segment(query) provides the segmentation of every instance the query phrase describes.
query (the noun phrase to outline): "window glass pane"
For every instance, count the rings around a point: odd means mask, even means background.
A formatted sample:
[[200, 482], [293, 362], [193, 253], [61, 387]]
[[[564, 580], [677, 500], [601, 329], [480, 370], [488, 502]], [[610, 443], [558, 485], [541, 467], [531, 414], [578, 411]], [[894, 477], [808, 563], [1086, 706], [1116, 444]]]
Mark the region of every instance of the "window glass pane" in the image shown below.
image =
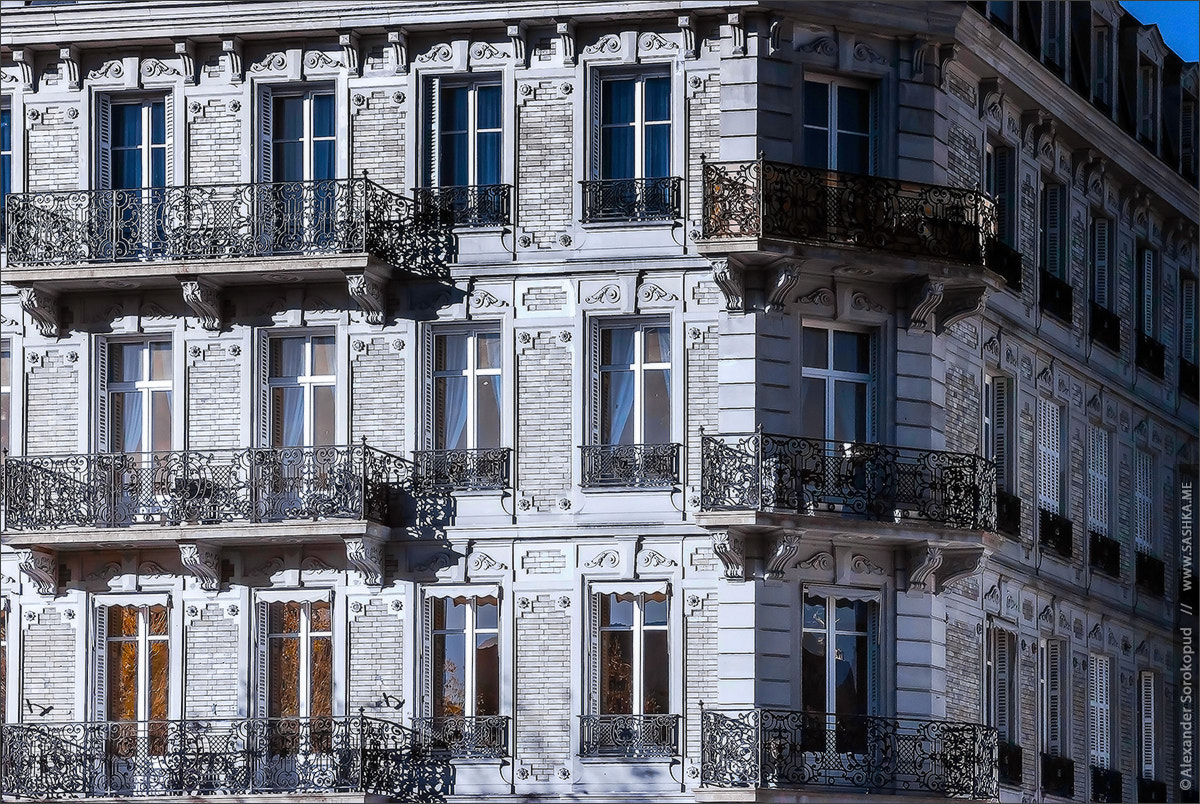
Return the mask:
[[141, 187], [141, 157], [138, 151], [115, 151], [112, 155], [111, 176], [114, 189], [135, 189]]
[[804, 108], [804, 125], [827, 128], [829, 123], [829, 85], [821, 82], [805, 81], [803, 98]]
[[168, 714], [169, 667], [168, 645], [166, 641], [157, 641], [150, 644], [149, 648], [150, 656], [149, 679], [149, 719], [154, 720], [167, 720]]
[[313, 137], [334, 137], [336, 130], [334, 96], [330, 93], [312, 95], [313, 123]]
[[804, 595], [803, 628], [824, 630], [827, 626], [826, 617], [826, 611], [827, 607], [825, 598], [811, 595]]
[[171, 346], [170, 342], [153, 342], [149, 344], [150, 358], [150, 380], [170, 380], [172, 375]]
[[269, 639], [269, 654], [268, 658], [269, 680], [268, 709], [269, 717], [297, 717], [300, 713], [299, 688], [300, 671], [299, 654], [299, 641], [297, 637], [273, 637]]
[[838, 127], [839, 131], [855, 132], [865, 134], [870, 132], [870, 91], [861, 88], [842, 86], [838, 86]]
[[[155, 148], [151, 153], [151, 177], [150, 186], [155, 187], [163, 187], [166, 183], [166, 156], [165, 149], [161, 148]], [[155, 200], [161, 203], [163, 199], [161, 194], [155, 194]]]
[[477, 377], [476, 426], [476, 448], [483, 449], [500, 447], [500, 403], [501, 377], [497, 375], [485, 375]]
[[11, 109], [4, 109], [0, 114], [0, 150], [7, 152], [11, 151]]
[[133, 382], [141, 379], [141, 355], [144, 345], [140, 343], [119, 343], [109, 345], [109, 382]]
[[501, 86], [482, 86], [477, 88], [477, 128], [482, 129], [497, 129], [501, 127]]
[[633, 694], [633, 631], [623, 631], [602, 631], [600, 637], [600, 714], [632, 714]]
[[468, 605], [468, 601], [462, 598], [441, 598], [443, 617], [442, 624], [437, 627], [441, 629], [463, 631], [466, 625], [466, 613]]
[[626, 367], [634, 365], [635, 359], [635, 330], [629, 326], [624, 328], [606, 328], [601, 331], [601, 365]]
[[168, 611], [166, 607], [161, 605], [157, 605], [149, 607], [149, 634], [152, 636], [164, 636], [168, 634], [169, 624]]
[[835, 626], [838, 631], [852, 631], [865, 632], [867, 628], [867, 618], [870, 604], [866, 601], [838, 598], [836, 602], [835, 617]]
[[658, 178], [670, 176], [670, 125], [660, 124], [645, 127], [645, 139], [644, 178]]
[[801, 679], [802, 689], [802, 709], [809, 714], [819, 714], [827, 712], [826, 689], [826, 652], [827, 636], [822, 632], [808, 631], [803, 634], [802, 641]]
[[278, 142], [283, 140], [300, 141], [304, 136], [303, 103], [303, 97], [278, 97], [274, 98], [272, 125], [273, 139]]
[[645, 594], [644, 601], [643, 624], [648, 627], [667, 626], [668, 608], [666, 595], [661, 593]]
[[800, 432], [808, 438], [823, 439], [827, 437], [826, 422], [826, 387], [825, 380], [817, 378], [806, 377], [801, 380], [800, 411]]
[[311, 338], [312, 360], [312, 375], [335, 375], [336, 368], [335, 338], [331, 335]]
[[499, 660], [498, 637], [494, 632], [487, 634], [477, 634], [476, 639], [475, 666], [475, 715], [491, 715], [499, 713]]
[[303, 389], [298, 387], [283, 387], [272, 389], [272, 447], [304, 446], [304, 420]]
[[468, 378], [463, 376], [435, 377], [435, 434], [435, 449], [467, 449], [466, 432]]
[[152, 401], [151, 442], [150, 448], [154, 451], [169, 451], [172, 447], [172, 430], [171, 421], [172, 395], [170, 391], [156, 391], [151, 394]]
[[151, 139], [151, 144], [156, 145], [162, 145], [166, 143], [165, 104], [164, 100], [159, 100], [150, 103]]
[[108, 697], [108, 719], [115, 721], [129, 721], [137, 719], [137, 642], [131, 641], [111, 642], [107, 645]]
[[[305, 180], [304, 163], [304, 148], [302, 142], [277, 142], [274, 147], [272, 168], [275, 181], [280, 182], [290, 182], [301, 181]], [[281, 193], [278, 202], [281, 206], [292, 199], [285, 199]]]
[[494, 630], [498, 628], [498, 606], [494, 597], [487, 597], [476, 599], [476, 630]]
[[601, 103], [601, 121], [603, 125], [620, 124], [632, 124], [635, 119], [635, 96], [636, 82], [632, 79], [624, 80], [610, 80], [602, 82]]
[[828, 330], [805, 327], [802, 334], [803, 366], [814, 368], [828, 368]]
[[838, 133], [836, 169], [840, 171], [861, 174], [867, 174], [871, 173], [870, 150], [870, 139], [866, 136], [852, 134]]
[[816, 129], [806, 129], [804, 134], [803, 153], [804, 165], [815, 168], [825, 168], [829, 167], [828, 144], [824, 131]]
[[275, 634], [294, 634], [299, 633], [300, 625], [300, 613], [302, 604], [297, 602], [276, 602], [269, 604], [269, 632]]
[[441, 99], [439, 112], [441, 116], [441, 131], [467, 131], [469, 124], [469, 91], [467, 87], [443, 87], [441, 91]]
[[461, 633], [435, 634], [433, 638], [433, 672], [434, 688], [433, 715], [437, 717], [460, 716], [465, 714], [466, 694], [466, 673], [465, 636]]
[[330, 386], [315, 386], [313, 390], [313, 420], [312, 443], [315, 446], [332, 445], [335, 439], [335, 409], [334, 388]]
[[482, 369], [500, 368], [500, 333], [478, 333], [476, 337], [477, 353], [477, 368]]
[[304, 374], [304, 353], [305, 339], [301, 337], [292, 337], [288, 338], [274, 338], [270, 340], [270, 377], [275, 378], [294, 378]]
[[864, 333], [859, 333], [837, 331], [833, 332], [833, 368], [838, 371], [869, 373], [870, 369], [870, 336]]
[[10, 411], [10, 393], [6, 389], [0, 396], [0, 449], [6, 450], [10, 449], [9, 433]]
[[642, 710], [643, 714], [661, 714], [670, 712], [669, 689], [668, 633], [664, 630], [645, 632], [643, 644], [643, 693]]
[[311, 640], [310, 696], [309, 716], [317, 717], [329, 717], [332, 713], [332, 641], [330, 637], [322, 636]]
[[[332, 180], [336, 176], [335, 159], [335, 144], [333, 140], [322, 140], [312, 144], [313, 158], [311, 180], [318, 181]], [[325, 198], [321, 198], [317, 200], [325, 203]]]
[[635, 390], [635, 379], [633, 371], [604, 371], [601, 377], [601, 444], [635, 444], [634, 420], [632, 414]]
[[107, 635], [111, 637], [132, 637], [137, 635], [138, 627], [138, 608], [134, 606], [112, 606], [108, 608], [107, 622], [108, 626]]
[[466, 370], [468, 359], [469, 336], [465, 334], [446, 334], [435, 337], [435, 362], [434, 369], [438, 371], [457, 370]]
[[635, 130], [631, 127], [620, 127], [618, 128], [604, 128], [601, 133], [601, 179], [633, 178], [635, 162]]
[[671, 411], [669, 387], [669, 370], [647, 370], [644, 375], [644, 414], [642, 443], [653, 444], [664, 444], [671, 442]]
[[835, 381], [834, 394], [834, 428], [833, 439], [842, 442], [861, 442], [867, 440], [866, 416], [866, 387], [863, 383], [843, 381]]
[[141, 392], [113, 393], [110, 398], [110, 412], [111, 420], [110, 435], [111, 441], [110, 448], [126, 453], [139, 452], [143, 450], [143, 398]]
[[315, 601], [310, 604], [310, 632], [331, 632], [331, 605], [326, 601]]
[[645, 121], [661, 121], [670, 119], [670, 79], [664, 76], [644, 79], [645, 91]]
[[838, 634], [835, 639], [834, 674], [836, 710], [838, 714], [850, 714], [865, 715], [868, 711], [868, 690], [866, 636], [844, 635]]
[[645, 352], [644, 363], [670, 363], [670, 340], [668, 327], [648, 327], [644, 329]]
[[464, 132], [443, 133], [440, 138], [439, 182], [443, 186], [465, 185], [470, 183], [469, 166], [468, 133]]
[[478, 148], [477, 157], [477, 175], [474, 183], [484, 185], [501, 183], [501, 132], [486, 132], [477, 135]]
[[607, 594], [601, 596], [601, 628], [614, 627], [631, 628], [633, 623], [635, 595], [627, 595]]
[[110, 133], [112, 145], [117, 148], [128, 147], [139, 147], [142, 143], [142, 110], [140, 104], [113, 104], [111, 108], [110, 115], [111, 133]]

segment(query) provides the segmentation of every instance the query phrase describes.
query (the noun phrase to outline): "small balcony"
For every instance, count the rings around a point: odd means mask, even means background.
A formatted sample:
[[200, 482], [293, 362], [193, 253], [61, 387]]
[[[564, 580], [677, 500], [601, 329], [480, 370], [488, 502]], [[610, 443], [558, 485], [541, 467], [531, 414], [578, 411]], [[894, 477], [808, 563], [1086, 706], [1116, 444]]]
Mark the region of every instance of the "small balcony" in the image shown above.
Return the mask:
[[1135, 553], [1135, 584], [1138, 589], [1159, 598], [1164, 597], [1165, 587], [1165, 566], [1163, 561], [1138, 549]]
[[1056, 318], [1063, 323], [1069, 325], [1073, 324], [1073, 287], [1065, 281], [1042, 269], [1039, 273], [1040, 284], [1039, 289], [1039, 308], [1044, 312]]
[[994, 728], [968, 723], [916, 719], [805, 713], [791, 710], [767, 709], [718, 710], [705, 708], [701, 716], [700, 782], [703, 787], [732, 788], [765, 788], [862, 791], [873, 794], [980, 799], [994, 799], [998, 797], [997, 732]]
[[413, 729], [417, 744], [433, 754], [455, 758], [492, 759], [509, 757], [509, 717], [500, 715], [475, 716], [421, 717], [413, 718]]
[[[453, 247], [449, 232], [439, 215], [421, 215], [413, 200], [394, 194], [364, 177], [334, 180], [165, 187], [141, 190], [90, 190], [9, 194], [6, 205], [9, 281], [19, 284], [42, 282], [53, 288], [78, 289], [101, 279], [168, 280], [180, 274], [198, 273], [194, 265], [203, 264], [203, 275], [229, 279], [266, 270], [295, 275], [329, 272], [331, 264], [362, 268], [372, 260], [399, 271], [439, 277]], [[302, 262], [295, 257], [322, 257], [326, 260]]]
[[580, 717], [580, 731], [579, 756], [584, 757], [640, 758], [673, 757], [679, 754], [679, 716], [672, 714], [651, 714], [643, 715], [621, 714], [605, 714], [601, 715], [584, 715]]
[[719, 253], [785, 250], [788, 243], [854, 247], [893, 253], [909, 258], [934, 258], [969, 266], [986, 267], [1010, 281], [1020, 277], [1020, 256], [995, 241], [996, 222], [994, 202], [978, 191], [760, 160], [704, 163], [701, 251]]
[[999, 533], [1019, 541], [1021, 536], [1021, 522], [1022, 506], [1021, 499], [1009, 491], [997, 490], [997, 515], [996, 528]]
[[608, 221], [621, 222], [638, 222], [673, 221], [680, 217], [680, 193], [681, 179], [677, 177], [636, 178], [592, 180], [581, 182], [583, 193], [583, 206], [582, 219], [584, 223], [595, 223]]
[[1090, 306], [1090, 315], [1089, 336], [1092, 342], [1104, 347], [1114, 354], [1120, 354], [1120, 325], [1121, 321], [1119, 316], [1094, 302]]
[[138, 453], [101, 453], [28, 457], [3, 457], [2, 529], [5, 533], [73, 528], [122, 528], [330, 520], [363, 520], [386, 525], [401, 524], [412, 491], [413, 465], [403, 458], [364, 445]]
[[1075, 784], [1074, 762], [1069, 758], [1043, 753], [1041, 757], [1041, 775], [1042, 789], [1046, 794], [1067, 799], [1074, 798]]
[[998, 745], [999, 779], [1000, 783], [1020, 787], [1023, 783], [1023, 754], [1021, 746], [1015, 743], [1004, 741], [999, 741]]
[[1181, 395], [1194, 401], [1200, 400], [1200, 370], [1196, 364], [1180, 357], [1179, 361], [1178, 390]]
[[457, 227], [479, 228], [508, 226], [511, 222], [511, 184], [490, 184], [486, 185], [467, 185], [419, 188], [414, 191], [417, 206], [428, 218], [446, 221]]
[[1117, 771], [1092, 765], [1090, 769], [1091, 783], [1091, 802], [1119, 802], [1124, 801], [1122, 793], [1122, 774]]
[[418, 487], [424, 490], [445, 491], [449, 490], [476, 491], [502, 490], [510, 487], [510, 448], [489, 448], [482, 449], [427, 450], [414, 452], [416, 468], [416, 482]]
[[1023, 262], [1022, 255], [1011, 246], [996, 238], [990, 238], [987, 243], [986, 258], [986, 264], [989, 269], [998, 274], [1004, 279], [1007, 289], [1018, 294], [1023, 288]]
[[274, 794], [286, 796], [347, 793], [402, 797], [406, 800], [441, 800], [451, 787], [453, 769], [418, 749], [413, 733], [395, 723], [362, 716], [266, 719], [3, 724], [1, 785], [7, 797], [61, 800], [96, 798], [124, 799], [205, 796], [230, 800], [247, 795]]
[[906, 520], [966, 530], [993, 530], [995, 526], [995, 465], [976, 455], [873, 444], [828, 441], [756, 432], [702, 437], [701, 511], [729, 511], [777, 512], [818, 517], [846, 517], [898, 523]]
[[1121, 551], [1120, 544], [1117, 540], [1093, 531], [1089, 531], [1089, 567], [1115, 579], [1120, 578], [1120, 565]]
[[1137, 801], [1144, 803], [1152, 803], [1167, 802], [1167, 787], [1165, 782], [1164, 782], [1140, 776], [1137, 779]]
[[1159, 379], [1163, 378], [1165, 374], [1165, 345], [1139, 331], [1136, 341], [1135, 363], [1138, 369], [1145, 371]]
[[1071, 521], [1060, 515], [1044, 508], [1039, 508], [1039, 542], [1042, 548], [1049, 550], [1056, 555], [1067, 560], [1071, 559], [1073, 554], [1073, 525]]
[[680, 446], [676, 444], [606, 444], [580, 446], [582, 463], [581, 487], [586, 488], [671, 488], [679, 483], [679, 456]]

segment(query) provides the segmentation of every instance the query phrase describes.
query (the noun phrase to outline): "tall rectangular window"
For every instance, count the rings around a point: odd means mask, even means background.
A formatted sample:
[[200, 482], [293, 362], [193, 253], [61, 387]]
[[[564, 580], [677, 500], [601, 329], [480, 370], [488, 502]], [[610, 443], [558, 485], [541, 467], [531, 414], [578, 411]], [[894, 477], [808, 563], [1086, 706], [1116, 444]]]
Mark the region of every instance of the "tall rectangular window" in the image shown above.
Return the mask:
[[981, 437], [983, 456], [996, 464], [996, 482], [998, 490], [1009, 491], [1012, 484], [1010, 462], [1011, 416], [1011, 381], [1008, 377], [989, 375], [984, 382], [983, 423]]
[[1143, 64], [1138, 67], [1137, 80], [1137, 127], [1139, 138], [1148, 143], [1152, 144], [1156, 141], [1157, 121], [1157, 72], [1154, 66], [1149, 64]]
[[500, 447], [500, 426], [502, 381], [499, 333], [472, 329], [460, 332], [434, 333], [432, 346], [433, 352], [433, 450], [485, 449]]
[[801, 703], [804, 713], [825, 726], [823, 735], [817, 738], [806, 738], [806, 750], [835, 751], [839, 753], [864, 751], [867, 739], [867, 717], [875, 713], [878, 693], [877, 645], [878, 635], [878, 603], [857, 593], [839, 597], [836, 591], [827, 593], [806, 589], [803, 595], [801, 649]]
[[3, 105], [0, 109], [0, 233], [5, 228], [7, 196], [12, 190], [12, 165], [11, 108]]
[[842, 443], [870, 443], [874, 437], [874, 337], [869, 333], [811, 327], [804, 327], [802, 333], [801, 430], [806, 437], [831, 440]]
[[297, 93], [274, 92], [271, 97], [271, 172], [264, 179], [276, 182], [317, 181], [332, 179], [336, 176], [336, 137], [335, 100], [332, 92], [313, 90]]
[[1093, 424], [1088, 425], [1088, 496], [1088, 530], [1103, 536], [1109, 536], [1109, 435], [1107, 431]]
[[1153, 518], [1152, 513], [1153, 461], [1150, 453], [1138, 449], [1135, 453], [1134, 535], [1135, 539], [1135, 547], [1138, 551], [1149, 554], [1153, 554]]
[[1098, 217], [1092, 220], [1090, 236], [1090, 251], [1092, 300], [1100, 307], [1110, 311], [1115, 305], [1115, 294], [1113, 286], [1114, 273], [1111, 269], [1112, 228], [1110, 219]]
[[1066, 197], [1065, 186], [1058, 184], [1045, 184], [1042, 189], [1040, 209], [1040, 237], [1039, 250], [1042, 270], [1059, 279], [1065, 279], [1065, 268], [1067, 260], [1066, 213]]
[[430, 715], [435, 718], [488, 716], [498, 714], [500, 705], [499, 612], [498, 598], [491, 596], [469, 597], [459, 596], [428, 599], [428, 621], [431, 676], [428, 680]]
[[1103, 655], [1091, 654], [1088, 661], [1089, 669], [1088, 701], [1089, 723], [1089, 756], [1091, 765], [1103, 769], [1111, 769], [1111, 699], [1112, 695], [1111, 678], [1111, 658]]
[[875, 116], [871, 89], [861, 85], [828, 79], [806, 79], [803, 88], [802, 130], [804, 162], [807, 166], [860, 174], [873, 174], [876, 168], [874, 156]]
[[1061, 453], [1062, 433], [1061, 406], [1045, 398], [1039, 398], [1037, 407], [1038, 499], [1039, 507], [1054, 514], [1062, 514], [1062, 486]]
[[265, 628], [265, 666], [267, 681], [265, 715], [272, 718], [329, 717], [333, 712], [333, 673], [331, 604], [326, 600], [307, 601], [275, 601], [260, 603], [260, 616], [265, 616], [265, 623], [260, 622], [260, 628]]
[[1197, 174], [1197, 151], [1200, 144], [1197, 140], [1197, 104], [1195, 100], [1185, 99], [1181, 104], [1181, 125], [1180, 138], [1181, 172], [1188, 178], [1194, 181]]
[[1042, 3], [1042, 19], [1043, 25], [1042, 40], [1043, 58], [1045, 63], [1061, 75], [1067, 62], [1066, 54], [1067, 32], [1067, 16], [1069, 9], [1069, 4], [1056, 1]]
[[313, 334], [268, 338], [268, 390], [270, 402], [269, 446], [276, 448], [331, 445], [335, 442], [336, 424], [336, 405], [335, 401], [337, 362], [334, 336]]
[[128, 342], [110, 342], [105, 346], [107, 370], [105, 388], [102, 392], [107, 406], [107, 442], [102, 448], [112, 452], [134, 453], [172, 450], [173, 373], [172, 344], [167, 339]]
[[135, 190], [163, 187], [167, 183], [168, 153], [167, 103], [165, 98], [151, 98], [139, 100], [117, 100], [106, 97], [100, 108], [102, 117], [99, 161], [101, 189]]
[[607, 445], [660, 444], [671, 443], [671, 364], [670, 327], [664, 322], [600, 324], [596, 371], [598, 375], [597, 443]]
[[1092, 101], [1106, 111], [1111, 108], [1112, 88], [1112, 28], [1105, 23], [1092, 27], [1091, 56], [1092, 80], [1091, 85]]
[[595, 602], [599, 677], [595, 702], [597, 715], [649, 715], [670, 713], [670, 664], [668, 632], [668, 599], [665, 592], [614, 592], [597, 594]]
[[1193, 364], [1198, 363], [1198, 341], [1200, 341], [1200, 328], [1197, 317], [1197, 279], [1186, 275], [1181, 278], [1180, 299], [1180, 356], [1186, 361]]
[[1149, 248], [1140, 248], [1139, 253], [1139, 260], [1137, 276], [1137, 316], [1139, 332], [1151, 339], [1158, 340], [1158, 326], [1159, 296], [1161, 292], [1158, 282], [1159, 261], [1157, 252]]
[[599, 155], [599, 179], [626, 179], [659, 178], [671, 176], [671, 92], [669, 75], [646, 75], [626, 78], [604, 78], [600, 83]]
[[1064, 725], [1066, 696], [1066, 669], [1064, 665], [1066, 651], [1063, 641], [1058, 639], [1048, 639], [1041, 642], [1039, 674], [1040, 742], [1044, 752], [1051, 756], [1063, 756], [1069, 743]]
[[126, 724], [118, 729], [122, 739], [127, 740], [137, 754], [162, 755], [167, 751], [167, 724], [170, 692], [169, 611], [166, 605], [114, 605], [96, 607], [95, 695], [97, 719]]
[[984, 174], [985, 190], [996, 206], [996, 218], [997, 236], [1000, 241], [1011, 247], [1016, 244], [1015, 188], [1014, 174], [1015, 164], [1012, 148], [988, 143], [985, 147], [985, 157]]
[[502, 159], [501, 148], [502, 137], [501, 88], [499, 84], [478, 82], [458, 84], [443, 81], [438, 84], [437, 123], [437, 172], [435, 182], [439, 187], [500, 184]]
[[10, 431], [12, 388], [12, 353], [10, 340], [2, 340], [0, 344], [0, 447], [5, 452], [10, 451]]
[[987, 711], [988, 723], [996, 728], [1000, 742], [1014, 743], [1018, 741], [1016, 710], [1017, 695], [1016, 648], [1016, 635], [1006, 629], [993, 627], [987, 631], [989, 638], [986, 647], [986, 673], [985, 694], [987, 698]]
[[1150, 671], [1141, 671], [1138, 677], [1139, 703], [1139, 732], [1140, 752], [1139, 775], [1148, 780], [1155, 780], [1156, 766], [1156, 703], [1155, 674]]

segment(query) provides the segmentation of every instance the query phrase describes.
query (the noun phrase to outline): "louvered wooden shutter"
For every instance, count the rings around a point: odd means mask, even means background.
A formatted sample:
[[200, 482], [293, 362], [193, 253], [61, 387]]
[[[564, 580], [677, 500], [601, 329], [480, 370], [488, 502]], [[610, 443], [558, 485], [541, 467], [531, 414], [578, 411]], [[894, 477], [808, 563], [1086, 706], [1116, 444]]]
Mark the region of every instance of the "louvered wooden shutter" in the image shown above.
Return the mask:
[[1155, 706], [1154, 673], [1146, 671], [1142, 671], [1139, 676], [1139, 687], [1141, 715], [1140, 727], [1141, 737], [1141, 757], [1140, 764], [1142, 777], [1152, 780], [1155, 776]]
[[92, 717], [93, 721], [103, 721], [108, 719], [107, 698], [107, 634], [108, 606], [99, 605], [95, 607], [93, 646], [93, 673], [94, 681], [93, 686]]
[[881, 711], [880, 691], [882, 671], [881, 667], [882, 659], [881, 632], [879, 626], [879, 605], [873, 602], [869, 604], [867, 622], [868, 678], [867, 698], [869, 715], [876, 716], [880, 715]]
[[425, 449], [434, 449], [438, 446], [435, 435], [436, 427], [436, 410], [434, 370], [438, 333], [426, 327], [424, 334], [420, 356], [422, 370], [423, 392], [423, 409], [422, 413], [423, 433], [423, 443]]
[[996, 478], [997, 488], [1001, 490], [1009, 490], [1008, 472], [1009, 462], [1009, 452], [1008, 448], [1010, 424], [1009, 397], [1009, 381], [1007, 377], [996, 376], [992, 379], [993, 387], [992, 412], [993, 441], [992, 449], [996, 466]]
[[590, 444], [597, 445], [601, 443], [603, 407], [601, 398], [602, 332], [602, 327], [598, 319], [592, 318], [589, 323], [588, 332], [588, 364], [589, 401], [590, 409], [588, 413], [590, 429]]
[[997, 217], [998, 234], [1001, 241], [1010, 246], [1015, 246], [1013, 206], [1014, 202], [1013, 183], [1013, 162], [1011, 149], [1004, 147], [997, 147], [995, 151], [995, 170]]
[[1040, 507], [1057, 514], [1061, 512], [1061, 470], [1060, 466], [1061, 410], [1058, 405], [1044, 398], [1038, 398], [1038, 503]]
[[[421, 711], [427, 716], [433, 716], [434, 690], [434, 684], [441, 684], [441, 679], [435, 679], [433, 672], [433, 642], [432, 638], [435, 621], [434, 612], [435, 598], [425, 597], [422, 605], [423, 619], [421, 634], [421, 662], [422, 676], [420, 680], [421, 698]], [[441, 603], [441, 599], [436, 599], [437, 604]]]
[[273, 178], [273, 92], [269, 86], [260, 86], [258, 100], [258, 116], [257, 145], [258, 154], [257, 177], [260, 182], [271, 182]]
[[426, 161], [423, 172], [427, 186], [438, 187], [441, 180], [439, 175], [440, 129], [440, 78], [432, 77], [426, 80], [424, 84], [423, 112], [425, 119], [423, 127]]
[[1089, 658], [1090, 679], [1089, 686], [1089, 740], [1091, 763], [1100, 768], [1110, 769], [1110, 698], [1111, 694], [1110, 679], [1110, 657], [1092, 654]]
[[1044, 192], [1043, 226], [1044, 230], [1044, 269], [1055, 277], [1062, 278], [1063, 274], [1062, 270], [1064, 250], [1062, 219], [1063, 208], [1062, 187], [1058, 185], [1046, 185]]
[[1197, 108], [1195, 102], [1188, 101], [1182, 104], [1181, 137], [1181, 166], [1184, 173], [1189, 176], [1194, 175], [1197, 170], [1196, 150], [1197, 146], [1196, 135], [1196, 124]]
[[868, 129], [870, 158], [868, 173], [875, 176], [880, 171], [880, 162], [879, 151], [881, 138], [878, 134], [879, 116], [879, 100], [877, 91], [871, 90], [869, 94], [869, 114]]
[[590, 714], [600, 713], [600, 705], [599, 696], [601, 680], [600, 664], [602, 660], [600, 638], [600, 595], [596, 593], [588, 593], [588, 672], [586, 700], [586, 712]]
[[96, 442], [93, 446], [99, 452], [111, 451], [110, 436], [110, 403], [107, 386], [109, 374], [108, 358], [109, 354], [109, 343], [101, 338], [96, 345], [96, 420], [95, 424]]
[[1155, 323], [1155, 295], [1158, 291], [1155, 281], [1155, 253], [1150, 249], [1143, 249], [1141, 254], [1140, 301], [1141, 328], [1144, 335], [1156, 339], [1157, 333]]
[[1045, 691], [1046, 704], [1044, 715], [1046, 719], [1046, 752], [1054, 756], [1060, 755], [1062, 747], [1061, 710], [1062, 695], [1061, 662], [1062, 657], [1061, 642], [1057, 640], [1048, 640], [1045, 645], [1044, 657]]
[[869, 336], [869, 353], [870, 378], [867, 388], [867, 428], [866, 441], [871, 444], [878, 439], [880, 430], [878, 420], [879, 402], [878, 398], [881, 372], [880, 367], [880, 339], [877, 332], [872, 332]]
[[175, 106], [176, 98], [174, 93], [170, 93], [164, 99], [165, 152], [165, 164], [164, 177], [165, 185], [170, 187], [175, 185], [175, 152], [174, 145], [175, 139], [174, 134]]
[[1011, 685], [1011, 653], [1012, 635], [1004, 631], [995, 630], [993, 649], [995, 688], [995, 723], [1000, 741], [1010, 741]]
[[1109, 533], [1108, 487], [1109, 487], [1108, 432], [1095, 425], [1089, 425], [1088, 466], [1088, 517], [1089, 529], [1105, 536]]
[[269, 660], [269, 603], [265, 601], [257, 601], [255, 605], [255, 615], [254, 628], [255, 640], [254, 691], [255, 711], [250, 713], [251, 717], [265, 718], [269, 716], [270, 675]]
[[266, 330], [259, 330], [257, 338], [257, 353], [255, 357], [255, 365], [257, 369], [257, 387], [255, 391], [258, 397], [256, 428], [258, 432], [257, 446], [268, 449], [274, 445], [271, 428], [273, 418], [271, 414], [271, 398], [269, 382], [270, 370], [270, 340]]
[[1153, 478], [1152, 460], [1149, 453], [1139, 450], [1135, 454], [1135, 547], [1140, 551], [1149, 553], [1152, 549], [1151, 493]]
[[1110, 281], [1109, 272], [1109, 221], [1105, 218], [1096, 218], [1093, 223], [1092, 261], [1093, 271], [1093, 298], [1096, 304], [1105, 309], [1110, 309], [1109, 290]]
[[1182, 283], [1181, 292], [1181, 325], [1180, 348], [1181, 354], [1184, 359], [1194, 364], [1197, 362], [1197, 324], [1196, 320], [1197, 282], [1194, 278], [1185, 278]]
[[102, 94], [96, 96], [97, 106], [96, 114], [97, 152], [96, 185], [97, 189], [110, 189], [112, 185], [111, 176], [111, 98], [107, 95]]

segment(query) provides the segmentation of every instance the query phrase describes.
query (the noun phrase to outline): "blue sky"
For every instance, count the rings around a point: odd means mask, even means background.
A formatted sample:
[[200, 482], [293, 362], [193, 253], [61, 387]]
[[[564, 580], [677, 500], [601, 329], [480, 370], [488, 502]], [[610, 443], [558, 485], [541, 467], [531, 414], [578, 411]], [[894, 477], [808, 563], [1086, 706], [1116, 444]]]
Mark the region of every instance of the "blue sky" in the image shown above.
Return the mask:
[[1157, 24], [1165, 42], [1185, 61], [1196, 61], [1200, 55], [1200, 2], [1192, 0], [1140, 0], [1124, 2], [1120, 4], [1144, 24]]

